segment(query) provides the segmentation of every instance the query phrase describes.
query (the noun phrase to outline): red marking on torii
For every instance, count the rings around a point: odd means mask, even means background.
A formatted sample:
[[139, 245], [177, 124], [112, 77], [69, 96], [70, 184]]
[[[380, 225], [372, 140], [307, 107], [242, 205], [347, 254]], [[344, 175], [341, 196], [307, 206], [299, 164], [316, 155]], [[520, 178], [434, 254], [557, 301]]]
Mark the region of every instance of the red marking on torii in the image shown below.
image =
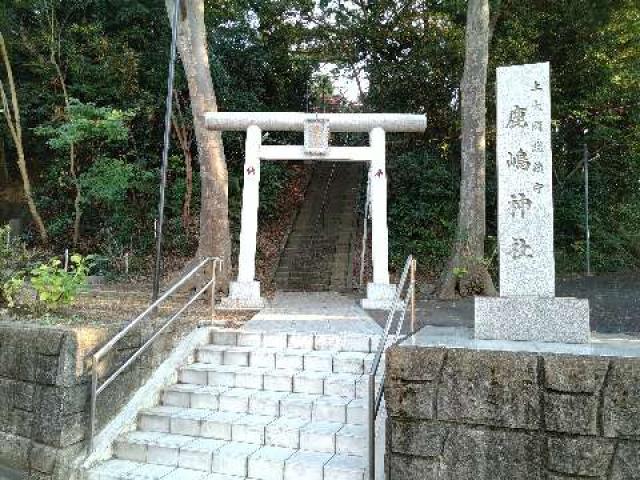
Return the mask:
[[248, 167], [246, 171], [248, 175], [255, 175], [255, 168], [251, 166], [249, 167]]

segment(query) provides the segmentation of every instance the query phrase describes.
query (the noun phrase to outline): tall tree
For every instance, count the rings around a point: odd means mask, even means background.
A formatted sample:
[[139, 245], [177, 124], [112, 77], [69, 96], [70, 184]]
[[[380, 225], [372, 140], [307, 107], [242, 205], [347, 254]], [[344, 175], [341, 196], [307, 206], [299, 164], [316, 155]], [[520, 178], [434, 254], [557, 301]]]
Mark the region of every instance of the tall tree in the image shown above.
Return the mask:
[[[207, 45], [207, 38], [204, 17], [205, 9], [204, 0], [182, 0], [178, 26], [178, 49], [188, 83], [194, 131], [197, 145], [200, 168], [201, 190], [200, 224], [198, 256], [217, 256], [223, 259], [225, 274], [221, 280], [223, 287], [228, 283], [231, 247], [228, 211], [228, 174], [221, 133], [217, 131], [211, 131], [206, 128], [204, 116], [206, 112], [214, 112], [218, 110], [216, 96], [211, 76]], [[164, 0], [170, 20], [173, 18], [175, 2], [171, 0]]]
[[486, 138], [486, 90], [490, 32], [489, 0], [468, 0], [464, 71], [460, 87], [462, 127], [461, 144], [461, 176], [459, 209], [456, 235], [451, 256], [447, 266], [442, 275], [439, 294], [441, 298], [452, 298], [459, 294], [464, 296], [479, 293], [494, 295], [495, 291], [492, 280], [484, 261], [484, 248], [486, 224], [485, 190]]
[[23, 184], [24, 193], [30, 213], [36, 225], [40, 239], [44, 243], [48, 243], [48, 235], [33, 198], [30, 180], [26, 162], [22, 138], [22, 130], [19, 104], [11, 66], [2, 33], [0, 31], [0, 55], [5, 66], [11, 100], [11, 106], [9, 103], [8, 97], [2, 81], [0, 79], [0, 94], [2, 101], [3, 110], [7, 123], [10, 134], [14, 142], [17, 153], [17, 161]]

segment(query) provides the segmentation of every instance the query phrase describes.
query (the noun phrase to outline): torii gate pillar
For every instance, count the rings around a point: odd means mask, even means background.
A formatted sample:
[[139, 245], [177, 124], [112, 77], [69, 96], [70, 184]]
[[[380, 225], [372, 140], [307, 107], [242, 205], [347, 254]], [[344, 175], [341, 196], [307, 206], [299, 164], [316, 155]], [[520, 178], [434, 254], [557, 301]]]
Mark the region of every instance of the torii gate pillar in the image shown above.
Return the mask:
[[[237, 281], [231, 283], [228, 298], [224, 299], [222, 306], [228, 308], [260, 309], [265, 305], [260, 290], [260, 284], [255, 277], [256, 238], [258, 221], [260, 166], [261, 160], [314, 160], [337, 161], [370, 161], [369, 180], [371, 188], [372, 246], [373, 281], [367, 285], [367, 297], [361, 301], [364, 308], [377, 309], [388, 308], [393, 301], [395, 286], [389, 282], [388, 259], [387, 186], [385, 151], [386, 132], [422, 132], [426, 127], [426, 117], [422, 115], [390, 114], [308, 114], [287, 112], [259, 113], [206, 113], [206, 125], [211, 130], [246, 130], [243, 198], [241, 220], [240, 246]], [[261, 145], [262, 130], [277, 131], [305, 131], [305, 146], [289, 146]], [[336, 132], [369, 132], [370, 147], [329, 147], [329, 130]]]

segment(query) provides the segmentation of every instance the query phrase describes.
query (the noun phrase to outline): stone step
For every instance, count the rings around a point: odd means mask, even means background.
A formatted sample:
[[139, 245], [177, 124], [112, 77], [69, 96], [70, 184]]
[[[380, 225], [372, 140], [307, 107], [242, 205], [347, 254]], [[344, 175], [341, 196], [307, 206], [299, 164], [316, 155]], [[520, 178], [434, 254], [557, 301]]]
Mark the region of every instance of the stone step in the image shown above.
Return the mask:
[[[275, 418], [284, 417], [302, 418], [313, 421], [329, 421], [360, 425], [366, 422], [366, 397], [354, 398], [341, 395], [345, 391], [340, 389], [349, 383], [335, 383], [335, 391], [338, 395], [323, 395], [312, 388], [304, 388], [299, 392], [275, 392], [240, 388], [214, 389], [198, 385], [178, 384], [166, 388], [162, 395], [162, 406], [184, 409], [180, 411], [170, 409], [158, 411], [158, 415], [170, 416], [174, 413], [188, 415], [193, 415], [194, 423], [198, 423], [207, 412], [236, 413], [254, 415], [267, 415]], [[165, 429], [167, 421], [163, 420], [163, 424]], [[364, 389], [360, 389], [358, 393], [362, 394]], [[169, 431], [171, 428], [171, 420], [169, 420]], [[179, 422], [177, 428], [182, 424]]]
[[354, 334], [307, 333], [267, 332], [244, 330], [222, 330], [212, 329], [210, 343], [214, 345], [263, 347], [264, 348], [313, 350], [341, 352], [356, 352], [371, 353], [377, 350], [380, 339], [380, 335]]
[[[304, 424], [278, 421], [267, 427], [263, 436], [269, 443], [265, 444], [202, 438], [153, 432], [130, 432], [119, 437], [114, 444], [115, 468], [107, 473], [120, 475], [126, 472], [136, 475], [134, 467], [121, 462], [127, 462], [161, 468], [150, 468], [149, 473], [171, 474], [168, 468], [179, 470], [174, 475], [181, 473], [187, 478], [204, 478], [195, 476], [196, 472], [232, 475], [243, 478], [249, 475], [253, 479], [283, 478], [287, 459], [299, 454], [292, 463], [299, 465], [293, 470], [304, 474], [302, 462], [308, 463], [311, 468], [327, 465], [333, 457], [350, 457], [354, 465], [364, 466], [364, 448], [367, 444], [364, 427], [346, 426], [329, 422]], [[105, 478], [130, 478], [117, 476]], [[319, 468], [315, 475], [323, 473]], [[137, 476], [142, 476], [143, 472], [137, 472]]]
[[205, 345], [196, 350], [196, 362], [214, 365], [219, 365], [302, 371], [304, 370], [316, 372], [337, 373], [365, 374], [370, 371], [373, 360], [375, 354], [363, 352], [295, 349], [285, 349], [244, 346], [216, 345]]
[[[229, 365], [216, 365], [204, 363], [196, 363], [182, 367], [179, 371], [179, 383], [184, 384], [192, 384], [200, 386], [238, 388], [249, 390], [296, 393], [303, 393], [311, 391], [321, 391], [323, 395], [338, 396], [349, 398], [364, 398], [367, 394], [369, 376], [352, 372], [362, 364], [357, 359], [352, 363], [350, 359], [344, 363], [345, 369], [353, 367], [352, 371], [344, 373], [327, 373], [312, 371], [235, 366]], [[319, 364], [324, 360], [320, 359]]]

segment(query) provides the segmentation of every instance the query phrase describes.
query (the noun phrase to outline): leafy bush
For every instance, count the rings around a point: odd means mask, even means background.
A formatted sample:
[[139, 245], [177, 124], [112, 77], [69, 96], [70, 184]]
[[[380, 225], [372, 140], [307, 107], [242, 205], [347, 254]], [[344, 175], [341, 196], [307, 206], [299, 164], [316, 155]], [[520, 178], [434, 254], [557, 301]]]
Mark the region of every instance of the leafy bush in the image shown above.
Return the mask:
[[67, 271], [62, 267], [62, 263], [59, 259], [55, 258], [46, 263], [40, 265], [31, 271], [31, 283], [38, 295], [38, 299], [48, 308], [55, 308], [61, 305], [71, 303], [75, 298], [80, 288], [86, 285], [86, 279], [89, 268], [89, 257], [84, 257], [75, 253], [69, 258], [73, 267], [72, 271]]
[[27, 271], [35, 265], [39, 254], [36, 250], [28, 250], [23, 242], [18, 238], [10, 237], [10, 228], [8, 225], [0, 228], [0, 301], [11, 307], [15, 305], [16, 294], [20, 291]]

